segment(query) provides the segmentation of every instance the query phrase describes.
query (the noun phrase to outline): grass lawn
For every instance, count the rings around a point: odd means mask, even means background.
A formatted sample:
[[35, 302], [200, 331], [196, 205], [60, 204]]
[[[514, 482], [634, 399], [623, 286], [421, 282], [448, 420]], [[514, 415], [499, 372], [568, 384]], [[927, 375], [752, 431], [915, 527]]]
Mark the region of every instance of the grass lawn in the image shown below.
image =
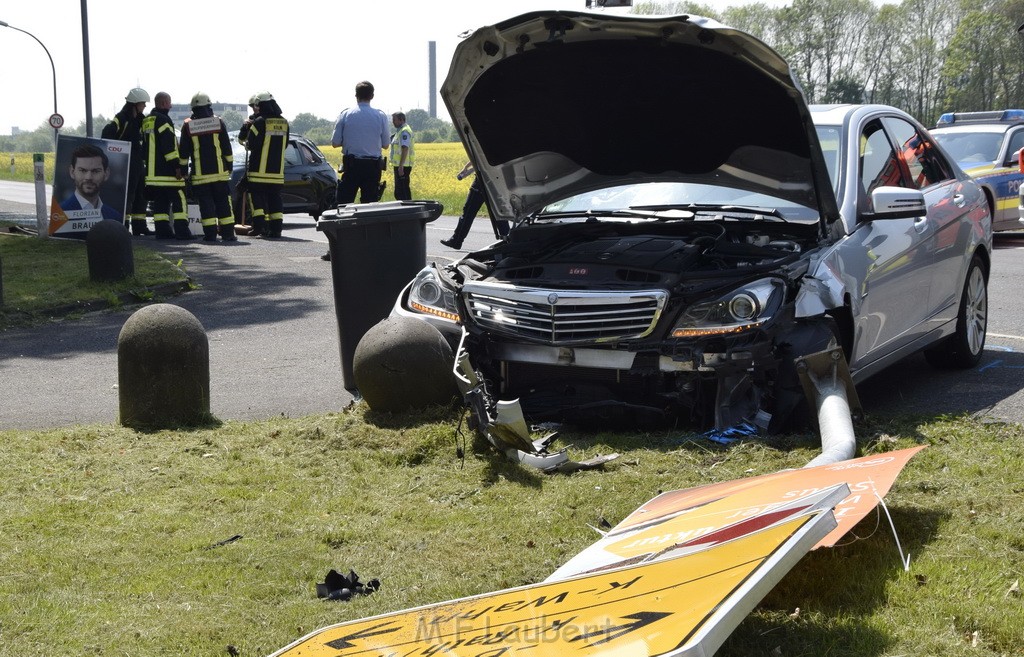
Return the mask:
[[[563, 435], [575, 457], [617, 451], [623, 456], [598, 471], [546, 476], [514, 464], [458, 432], [458, 412], [444, 407], [409, 416], [376, 414], [361, 405], [348, 412], [262, 422], [229, 422], [192, 431], [137, 432], [112, 425], [0, 434], [0, 655], [265, 655], [314, 629], [328, 624], [540, 581], [598, 536], [589, 528], [617, 522], [645, 500], [663, 491], [799, 467], [818, 453], [810, 435], [722, 447], [683, 432]], [[951, 417], [867, 423], [857, 427], [864, 455], [928, 443], [907, 466], [886, 499], [903, 549], [912, 559], [905, 573], [885, 517], [868, 516], [839, 546], [807, 554], [728, 640], [718, 655], [854, 656], [873, 655], [1023, 655], [1024, 606], [1018, 583], [1024, 571], [1024, 511], [1020, 505], [1024, 448], [1019, 427]], [[381, 579], [381, 591], [343, 603], [319, 600], [314, 589], [330, 569]], [[455, 450], [467, 443], [464, 460]]]
[[130, 300], [149, 300], [154, 298], [153, 290], [187, 284], [187, 275], [178, 264], [167, 260], [164, 256], [141, 245], [133, 245], [134, 275], [117, 282], [95, 282], [90, 279], [85, 240], [48, 239], [8, 233], [5, 223], [0, 221], [0, 274], [2, 278], [3, 302], [0, 306], [0, 329], [49, 319], [51, 315], [64, 316], [95, 307], [96, 303], [115, 306]]

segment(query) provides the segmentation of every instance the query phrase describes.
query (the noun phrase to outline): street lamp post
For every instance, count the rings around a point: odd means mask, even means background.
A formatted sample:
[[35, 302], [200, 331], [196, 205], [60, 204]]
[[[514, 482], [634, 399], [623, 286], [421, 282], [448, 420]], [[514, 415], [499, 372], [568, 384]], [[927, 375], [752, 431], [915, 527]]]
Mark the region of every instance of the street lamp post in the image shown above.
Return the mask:
[[[53, 75], [53, 91], [54, 105], [53, 114], [57, 115], [57, 89], [55, 68], [52, 57], [49, 51], [43, 43], [34, 35], [29, 32], [11, 25], [4, 21], [0, 21], [0, 27], [4, 27], [24, 33], [34, 39], [45, 51], [50, 62]], [[56, 150], [58, 129], [54, 126], [54, 145]]]

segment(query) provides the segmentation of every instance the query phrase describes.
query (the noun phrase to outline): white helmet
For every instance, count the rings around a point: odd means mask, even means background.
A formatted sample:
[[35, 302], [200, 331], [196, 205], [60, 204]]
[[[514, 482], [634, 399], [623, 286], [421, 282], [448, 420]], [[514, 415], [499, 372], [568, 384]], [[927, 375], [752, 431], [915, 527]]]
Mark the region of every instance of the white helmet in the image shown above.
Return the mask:
[[130, 90], [125, 98], [126, 102], [131, 103], [150, 102], [150, 95], [142, 88], [138, 87]]
[[268, 91], [264, 91], [256, 94], [254, 98], [257, 103], [274, 100], [273, 95]]
[[209, 106], [211, 103], [209, 96], [205, 93], [201, 92], [197, 92], [192, 98], [190, 103], [192, 108], [203, 106]]

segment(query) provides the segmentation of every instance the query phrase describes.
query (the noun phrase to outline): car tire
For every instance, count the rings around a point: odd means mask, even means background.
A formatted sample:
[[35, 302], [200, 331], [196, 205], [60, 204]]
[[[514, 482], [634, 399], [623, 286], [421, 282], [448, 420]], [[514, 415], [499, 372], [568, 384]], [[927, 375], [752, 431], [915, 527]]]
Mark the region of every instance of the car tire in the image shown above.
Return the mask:
[[318, 207], [314, 211], [310, 213], [311, 217], [315, 220], [319, 220], [320, 216], [325, 212], [336, 207], [336, 188], [327, 188], [324, 192], [320, 199]]
[[925, 350], [924, 354], [927, 361], [933, 366], [943, 368], [967, 369], [975, 366], [980, 360], [983, 353], [987, 332], [987, 284], [984, 268], [980, 258], [976, 255], [972, 260], [965, 280], [958, 313], [955, 333], [934, 347]]

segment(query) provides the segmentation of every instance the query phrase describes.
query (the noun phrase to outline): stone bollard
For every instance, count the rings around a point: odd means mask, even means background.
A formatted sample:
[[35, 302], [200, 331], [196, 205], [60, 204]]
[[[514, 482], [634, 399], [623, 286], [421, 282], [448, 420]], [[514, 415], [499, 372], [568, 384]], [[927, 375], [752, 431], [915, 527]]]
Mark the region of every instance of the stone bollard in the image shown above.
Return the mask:
[[453, 372], [454, 356], [450, 345], [436, 328], [424, 321], [412, 318], [388, 317], [371, 327], [360, 340], [355, 350], [353, 361], [353, 370], [356, 388], [372, 410], [386, 412], [396, 412], [450, 403], [459, 394]]
[[118, 373], [120, 422], [123, 426], [139, 429], [158, 429], [200, 425], [211, 421], [210, 403], [209, 348], [205, 330], [197, 318], [187, 310], [171, 304], [154, 304], [136, 311], [124, 324], [118, 338]]
[[91, 227], [87, 233], [86, 242], [90, 280], [101, 282], [119, 281], [134, 274], [134, 259], [130, 234], [121, 222], [110, 220], [101, 220]]

